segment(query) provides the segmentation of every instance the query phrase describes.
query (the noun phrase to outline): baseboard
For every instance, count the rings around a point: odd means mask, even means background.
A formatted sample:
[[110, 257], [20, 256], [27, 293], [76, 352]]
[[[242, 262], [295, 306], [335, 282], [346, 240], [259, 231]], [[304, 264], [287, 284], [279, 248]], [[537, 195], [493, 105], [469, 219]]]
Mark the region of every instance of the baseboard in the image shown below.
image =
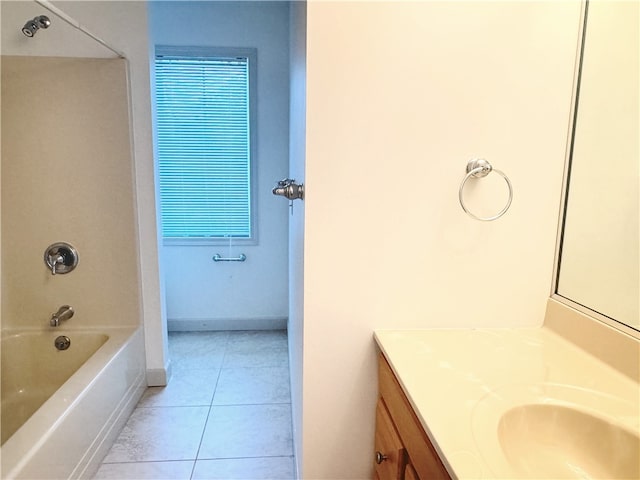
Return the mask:
[[287, 328], [287, 317], [262, 317], [264, 318], [234, 319], [167, 319], [168, 331], [218, 331], [241, 330], [283, 330]]
[[146, 372], [146, 378], [147, 386], [151, 387], [160, 386], [166, 386], [171, 376], [171, 364], [169, 360], [165, 366], [165, 368], [147, 369]]

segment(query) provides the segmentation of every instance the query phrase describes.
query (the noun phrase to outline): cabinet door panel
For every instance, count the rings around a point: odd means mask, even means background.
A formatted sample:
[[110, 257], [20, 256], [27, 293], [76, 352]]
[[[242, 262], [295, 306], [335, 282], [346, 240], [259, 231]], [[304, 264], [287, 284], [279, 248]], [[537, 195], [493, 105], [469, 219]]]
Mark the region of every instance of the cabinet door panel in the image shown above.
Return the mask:
[[410, 461], [420, 478], [434, 480], [451, 478], [421, 425], [385, 358], [380, 354], [379, 363], [379, 384], [380, 394], [384, 400], [391, 418], [399, 433], [401, 440], [407, 451]]
[[379, 399], [376, 411], [375, 455], [374, 459], [376, 475], [379, 480], [401, 480], [405, 464], [406, 453], [383, 401]]
[[420, 480], [415, 471], [415, 470], [411, 464], [406, 465], [404, 480]]

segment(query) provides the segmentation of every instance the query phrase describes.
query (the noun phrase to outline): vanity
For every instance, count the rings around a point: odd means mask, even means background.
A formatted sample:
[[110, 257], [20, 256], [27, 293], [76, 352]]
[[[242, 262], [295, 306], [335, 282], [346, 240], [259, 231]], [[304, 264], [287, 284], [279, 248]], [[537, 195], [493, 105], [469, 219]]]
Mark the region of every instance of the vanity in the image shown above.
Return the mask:
[[542, 326], [529, 328], [489, 328], [374, 331], [379, 354], [374, 463], [376, 480], [575, 478], [640, 479], [640, 329], [638, 209], [639, 101], [638, 93], [640, 49], [637, 2], [585, 2], [580, 49], [577, 61], [573, 103], [575, 114], [571, 120], [553, 282]]
[[522, 329], [418, 330], [376, 330], [375, 338], [380, 350], [374, 462], [377, 479], [520, 478], [640, 478], [640, 388], [638, 375], [639, 343], [633, 337], [622, 337], [607, 325], [595, 324], [587, 328], [599, 329], [592, 347], [584, 343], [580, 346], [564, 337], [558, 324], [576, 321], [578, 313], [550, 299], [546, 319], [543, 327]]

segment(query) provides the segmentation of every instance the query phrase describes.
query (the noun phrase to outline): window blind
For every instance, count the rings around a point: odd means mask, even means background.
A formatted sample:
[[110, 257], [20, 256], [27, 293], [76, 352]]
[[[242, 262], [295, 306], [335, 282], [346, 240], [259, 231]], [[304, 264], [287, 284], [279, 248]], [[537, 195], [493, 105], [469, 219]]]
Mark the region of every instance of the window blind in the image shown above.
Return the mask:
[[163, 238], [215, 238], [228, 237], [251, 238], [251, 231], [249, 59], [240, 57], [215, 58], [171, 56], [157, 56], [155, 61], [156, 87], [157, 141]]

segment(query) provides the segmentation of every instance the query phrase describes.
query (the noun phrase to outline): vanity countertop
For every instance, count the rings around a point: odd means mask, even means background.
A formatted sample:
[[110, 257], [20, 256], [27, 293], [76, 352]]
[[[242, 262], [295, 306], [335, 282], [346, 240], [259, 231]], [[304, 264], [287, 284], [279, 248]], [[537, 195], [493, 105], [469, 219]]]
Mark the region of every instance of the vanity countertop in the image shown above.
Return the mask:
[[375, 331], [375, 339], [397, 377], [415, 412], [453, 478], [509, 478], [522, 477], [522, 471], [516, 471], [504, 454], [497, 435], [498, 424], [503, 414], [519, 406], [530, 404], [544, 405], [549, 404], [573, 406], [639, 435], [640, 388], [637, 383], [545, 327], [535, 328], [505, 329], [381, 330]]

